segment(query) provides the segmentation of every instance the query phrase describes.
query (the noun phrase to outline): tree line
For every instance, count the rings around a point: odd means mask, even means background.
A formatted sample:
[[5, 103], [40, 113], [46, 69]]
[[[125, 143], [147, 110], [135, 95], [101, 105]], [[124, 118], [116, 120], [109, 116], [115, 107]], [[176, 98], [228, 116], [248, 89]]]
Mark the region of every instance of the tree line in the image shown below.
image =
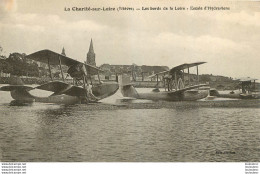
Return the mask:
[[26, 59], [26, 54], [16, 53], [11, 53], [8, 58], [4, 56], [1, 56], [0, 63], [0, 72], [7, 73], [11, 73], [9, 74], [20, 76], [24, 76], [39, 77], [39, 69], [37, 63], [36, 63], [33, 61]]

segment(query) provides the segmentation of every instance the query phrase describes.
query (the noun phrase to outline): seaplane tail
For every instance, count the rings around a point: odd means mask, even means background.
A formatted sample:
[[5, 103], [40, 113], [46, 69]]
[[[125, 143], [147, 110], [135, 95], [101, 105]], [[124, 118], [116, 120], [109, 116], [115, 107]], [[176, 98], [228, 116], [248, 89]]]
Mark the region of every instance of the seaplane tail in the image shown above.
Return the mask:
[[34, 89], [34, 88], [29, 86], [25, 86], [21, 79], [18, 77], [12, 77], [10, 81], [10, 85], [1, 87], [0, 90], [3, 91], [10, 91], [12, 98], [19, 101], [29, 102], [33, 102], [34, 100], [34, 96], [32, 96], [29, 92], [29, 91]]
[[124, 98], [125, 97], [138, 98], [138, 93], [134, 87], [133, 88], [133, 83], [131, 83], [130, 76], [124, 75], [120, 75], [118, 78], [119, 88]]

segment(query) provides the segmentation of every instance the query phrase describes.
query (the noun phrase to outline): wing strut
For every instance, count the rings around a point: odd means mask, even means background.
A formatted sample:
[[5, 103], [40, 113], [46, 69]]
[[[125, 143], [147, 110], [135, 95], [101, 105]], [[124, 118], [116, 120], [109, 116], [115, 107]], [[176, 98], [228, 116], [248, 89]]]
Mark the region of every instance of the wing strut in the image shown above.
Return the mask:
[[177, 75], [175, 70], [174, 74], [175, 78], [174, 80], [175, 84], [175, 89], [177, 92], [178, 87], [177, 89]]
[[156, 76], [157, 84], [157, 88], [159, 84], [158, 77], [158, 73]]
[[100, 84], [101, 84], [99, 70], [98, 73], [98, 79]]
[[89, 75], [90, 83], [92, 85], [93, 85], [91, 75]]
[[53, 78], [50, 65], [50, 58], [48, 56], [48, 66], [51, 80], [53, 81]]
[[65, 82], [64, 76], [61, 64], [61, 59], [59, 55], [59, 64], [62, 76], [63, 81]]

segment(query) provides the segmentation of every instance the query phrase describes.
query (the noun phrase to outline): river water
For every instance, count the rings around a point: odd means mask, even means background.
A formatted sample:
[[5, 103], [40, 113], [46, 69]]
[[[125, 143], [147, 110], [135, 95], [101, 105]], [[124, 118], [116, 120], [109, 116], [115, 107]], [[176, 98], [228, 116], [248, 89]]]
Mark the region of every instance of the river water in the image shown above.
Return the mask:
[[[52, 104], [33, 103], [32, 105], [20, 106], [10, 106], [11, 98], [9, 93], [0, 91], [0, 161], [49, 162], [100, 162], [104, 161], [109, 162], [185, 162], [216, 162], [259, 161], [260, 153], [260, 109], [256, 107], [252, 108], [238, 107], [225, 108], [219, 107], [182, 107], [149, 109], [117, 107], [112, 108], [89, 105], [74, 105], [68, 106]], [[118, 92], [113, 96], [103, 101], [107, 103], [115, 101], [123, 97]], [[143, 101], [148, 103], [151, 101]]]

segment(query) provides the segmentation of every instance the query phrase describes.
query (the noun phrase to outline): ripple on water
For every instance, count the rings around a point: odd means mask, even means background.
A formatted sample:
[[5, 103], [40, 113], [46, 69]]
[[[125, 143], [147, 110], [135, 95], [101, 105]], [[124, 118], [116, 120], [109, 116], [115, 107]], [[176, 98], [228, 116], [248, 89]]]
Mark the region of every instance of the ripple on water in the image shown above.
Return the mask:
[[[2, 105], [6, 101], [0, 100], [0, 160], [3, 161], [259, 161], [260, 146], [259, 127], [260, 117], [258, 108], [227, 108], [183, 107], [176, 107], [170, 108], [170, 104], [167, 108], [152, 109], [150, 108], [144, 109], [129, 109], [128, 107], [116, 108], [104, 105], [104, 109], [99, 110], [100, 105], [95, 106], [79, 105], [66, 106], [60, 105], [34, 103], [29, 106], [14, 106]], [[216, 151], [224, 153], [218, 155]], [[176, 104], [181, 106], [181, 102]], [[157, 103], [151, 103], [153, 106]]]

